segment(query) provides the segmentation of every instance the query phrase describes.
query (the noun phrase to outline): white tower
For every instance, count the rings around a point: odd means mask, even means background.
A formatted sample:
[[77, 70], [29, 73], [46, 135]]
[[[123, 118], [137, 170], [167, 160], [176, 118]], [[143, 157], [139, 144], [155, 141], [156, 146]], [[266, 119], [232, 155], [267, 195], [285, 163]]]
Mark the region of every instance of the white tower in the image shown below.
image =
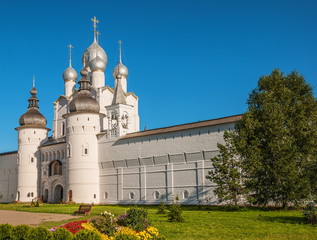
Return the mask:
[[37, 197], [38, 193], [38, 179], [39, 173], [38, 171], [40, 163], [40, 154], [38, 150], [38, 147], [43, 140], [47, 139], [47, 133], [49, 129], [46, 126], [46, 120], [44, 116], [39, 112], [38, 103], [39, 100], [36, 98], [37, 91], [33, 83], [33, 87], [30, 92], [32, 96], [29, 99], [29, 104], [27, 112], [21, 116], [19, 120], [20, 126], [15, 129], [18, 131], [18, 180], [17, 195], [16, 200], [24, 202], [28, 202]]
[[72, 68], [72, 50], [70, 50], [74, 47], [71, 44], [67, 47], [69, 47], [69, 67], [64, 71], [62, 76], [64, 80], [64, 87], [65, 89], [64, 94], [67, 98], [71, 96], [73, 93], [75, 89], [76, 81], [78, 77], [78, 75], [76, 71]]
[[99, 178], [98, 155], [98, 144], [96, 134], [100, 132], [100, 117], [103, 115], [99, 113], [100, 109], [98, 102], [91, 96], [89, 80], [87, 78], [87, 71], [81, 70], [82, 78], [79, 82], [80, 87], [78, 94], [69, 104], [69, 109], [70, 113], [64, 115], [66, 122], [66, 136], [68, 164], [68, 200], [77, 202], [90, 203], [92, 202], [97, 203], [99, 202]]

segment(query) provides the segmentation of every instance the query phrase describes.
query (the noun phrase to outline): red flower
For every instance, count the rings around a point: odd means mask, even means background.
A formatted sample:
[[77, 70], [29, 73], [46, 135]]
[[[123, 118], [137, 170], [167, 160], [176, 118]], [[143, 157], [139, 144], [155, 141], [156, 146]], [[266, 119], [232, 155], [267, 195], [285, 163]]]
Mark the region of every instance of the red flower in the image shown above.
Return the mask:
[[84, 221], [78, 221], [67, 223], [61, 226], [60, 227], [60, 228], [64, 228], [68, 230], [70, 232], [74, 234], [78, 232], [79, 230], [84, 229], [81, 225], [83, 223], [87, 223], [87, 220], [82, 220]]

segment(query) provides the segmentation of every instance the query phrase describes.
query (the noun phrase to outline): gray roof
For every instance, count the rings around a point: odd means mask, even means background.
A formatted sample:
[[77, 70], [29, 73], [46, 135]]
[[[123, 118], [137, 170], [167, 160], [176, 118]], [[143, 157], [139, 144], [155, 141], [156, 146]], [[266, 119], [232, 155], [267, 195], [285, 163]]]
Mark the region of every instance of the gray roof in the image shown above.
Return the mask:
[[125, 93], [122, 88], [121, 81], [121, 79], [117, 79], [117, 85], [115, 89], [114, 95], [112, 103], [112, 105], [121, 104], [126, 104], [124, 105], [128, 104], [126, 102], [126, 98]]
[[55, 139], [51, 137], [49, 137], [46, 141], [41, 144], [40, 147], [48, 146], [58, 144], [65, 143], [66, 141], [66, 137], [62, 137], [62, 138]]
[[131, 138], [147, 136], [151, 135], [162, 134], [179, 131], [204, 127], [212, 126], [229, 123], [234, 123], [242, 119], [242, 115], [232, 115], [234, 116], [230, 116], [221, 118], [202, 121], [197, 122], [178, 125], [162, 128], [147, 130], [139, 132], [131, 133], [125, 135], [120, 138], [120, 140], [128, 139]]

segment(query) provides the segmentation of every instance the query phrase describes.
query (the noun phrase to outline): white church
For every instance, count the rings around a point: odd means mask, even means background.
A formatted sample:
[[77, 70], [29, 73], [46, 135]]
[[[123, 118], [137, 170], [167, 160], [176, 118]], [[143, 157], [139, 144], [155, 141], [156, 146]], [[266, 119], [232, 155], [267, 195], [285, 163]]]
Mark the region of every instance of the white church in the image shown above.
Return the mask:
[[49, 138], [46, 118], [39, 111], [36, 87], [32, 87], [27, 111], [19, 118], [19, 125], [16, 129], [18, 134], [18, 150], [13, 152], [0, 153], [0, 202], [4, 203], [13, 201], [30, 202], [38, 197], [47, 202], [54, 203], [72, 201], [79, 203], [112, 204], [158, 204], [162, 201], [168, 202], [177, 196], [182, 204], [193, 204], [216, 203], [217, 199], [212, 190], [214, 186], [206, 177], [212, 166], [210, 159], [218, 154], [217, 142], [223, 142], [223, 132], [234, 128], [234, 123], [242, 117], [239, 115], [155, 129], [140, 131], [138, 109], [138, 97], [132, 92], [128, 92], [128, 68], [122, 63], [120, 46], [120, 60], [113, 70], [114, 86], [107, 86], [105, 82], [105, 72], [108, 61], [107, 55], [96, 39], [96, 25], [98, 21], [94, 17], [94, 41], [84, 52], [82, 56], [83, 67], [80, 72], [79, 89], [75, 88], [78, 74], [71, 64], [71, 55], [69, 66], [62, 74], [64, 82], [64, 93], [54, 103], [54, 118], [51, 135]]

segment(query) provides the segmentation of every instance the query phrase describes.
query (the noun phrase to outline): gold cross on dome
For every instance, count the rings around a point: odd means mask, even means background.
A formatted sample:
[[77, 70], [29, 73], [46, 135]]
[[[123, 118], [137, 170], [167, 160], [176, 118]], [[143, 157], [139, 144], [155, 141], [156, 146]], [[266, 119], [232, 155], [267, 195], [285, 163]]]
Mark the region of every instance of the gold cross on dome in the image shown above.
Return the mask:
[[96, 41], [97, 27], [97, 23], [99, 23], [99, 22], [95, 16], [93, 16], [95, 17], [90, 20], [93, 22], [94, 32], [94, 41]]

